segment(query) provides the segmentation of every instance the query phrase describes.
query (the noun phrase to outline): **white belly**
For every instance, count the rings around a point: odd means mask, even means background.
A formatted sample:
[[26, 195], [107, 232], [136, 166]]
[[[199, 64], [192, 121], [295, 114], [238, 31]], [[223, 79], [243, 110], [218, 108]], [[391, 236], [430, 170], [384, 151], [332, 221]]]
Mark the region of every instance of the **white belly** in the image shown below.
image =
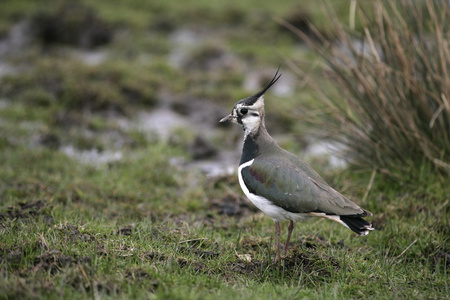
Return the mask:
[[275, 221], [282, 221], [286, 220], [299, 221], [307, 217], [307, 214], [299, 213], [292, 213], [287, 211], [282, 208], [275, 205], [270, 201], [265, 198], [251, 193], [245, 185], [242, 176], [242, 169], [249, 166], [253, 163], [254, 159], [253, 159], [241, 165], [238, 169], [238, 173], [239, 183], [244, 193], [251, 202], [259, 209], [269, 216]]

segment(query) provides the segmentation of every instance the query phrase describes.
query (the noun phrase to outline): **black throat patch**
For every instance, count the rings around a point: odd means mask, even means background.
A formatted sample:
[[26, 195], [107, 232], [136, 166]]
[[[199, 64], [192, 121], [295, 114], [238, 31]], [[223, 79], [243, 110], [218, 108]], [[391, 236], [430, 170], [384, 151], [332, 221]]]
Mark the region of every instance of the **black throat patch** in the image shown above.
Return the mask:
[[253, 135], [249, 134], [244, 141], [243, 150], [241, 157], [241, 159], [239, 165], [240, 165], [253, 159], [258, 155], [259, 151], [259, 147], [256, 141], [259, 135], [259, 131], [257, 134]]

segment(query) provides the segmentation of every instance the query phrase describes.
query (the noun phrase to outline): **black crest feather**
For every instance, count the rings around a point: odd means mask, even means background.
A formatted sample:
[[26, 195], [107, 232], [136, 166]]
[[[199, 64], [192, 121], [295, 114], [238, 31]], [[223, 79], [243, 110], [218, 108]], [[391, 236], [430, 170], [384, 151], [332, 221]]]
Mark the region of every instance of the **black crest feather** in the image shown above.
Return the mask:
[[242, 103], [249, 106], [254, 104], [261, 96], [265, 94], [266, 91], [281, 77], [282, 73], [279, 73], [280, 68], [279, 66], [273, 78], [272, 79], [264, 89], [257, 93], [251, 96], [241, 100], [237, 103]]

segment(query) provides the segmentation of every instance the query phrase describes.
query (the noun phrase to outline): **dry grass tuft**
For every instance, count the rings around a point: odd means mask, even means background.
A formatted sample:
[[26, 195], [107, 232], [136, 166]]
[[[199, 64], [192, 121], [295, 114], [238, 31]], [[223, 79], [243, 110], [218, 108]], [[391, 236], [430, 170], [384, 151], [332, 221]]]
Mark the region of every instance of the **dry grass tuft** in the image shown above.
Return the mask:
[[[328, 10], [328, 14], [335, 24], [337, 40], [332, 41], [315, 32], [318, 39], [314, 40], [283, 20], [276, 20], [292, 30], [320, 55], [326, 62], [325, 75], [331, 84], [325, 85], [310, 80], [311, 85], [318, 93], [321, 101], [327, 109], [326, 118], [321, 119], [320, 126], [327, 128], [331, 138], [346, 145], [354, 162], [360, 165], [379, 168], [379, 170], [392, 174], [409, 174], [427, 162], [440, 172], [450, 174], [450, 32], [449, 28], [450, 6], [448, 2], [427, 0], [421, 3], [411, 0], [403, 1], [375, 1], [373, 9], [369, 13], [364, 10], [356, 10], [356, 16], [362, 23], [363, 32], [357, 32], [337, 21], [332, 12]], [[294, 62], [290, 62], [294, 69], [299, 70]]]

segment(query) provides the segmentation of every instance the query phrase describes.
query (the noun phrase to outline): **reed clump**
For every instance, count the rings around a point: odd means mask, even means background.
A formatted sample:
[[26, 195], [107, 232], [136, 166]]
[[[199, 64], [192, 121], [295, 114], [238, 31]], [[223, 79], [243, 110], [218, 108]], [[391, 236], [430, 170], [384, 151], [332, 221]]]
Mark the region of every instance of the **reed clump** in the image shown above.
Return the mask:
[[[311, 120], [327, 130], [330, 138], [346, 145], [351, 161], [359, 165], [374, 167], [389, 174], [413, 174], [425, 165], [444, 174], [450, 174], [450, 32], [449, 28], [450, 8], [448, 1], [375, 1], [371, 9], [356, 9], [355, 18], [350, 18], [352, 26], [346, 26], [337, 20], [328, 9], [328, 16], [335, 21], [335, 39], [326, 38], [316, 30], [313, 38], [282, 20], [278, 21], [295, 32], [322, 57], [325, 63], [324, 74], [329, 84], [318, 84], [318, 80], [310, 80], [310, 85], [314, 88], [326, 110], [325, 118], [315, 118]], [[354, 19], [361, 23], [362, 30], [357, 31], [353, 29]], [[295, 63], [291, 62], [295, 70]]]

